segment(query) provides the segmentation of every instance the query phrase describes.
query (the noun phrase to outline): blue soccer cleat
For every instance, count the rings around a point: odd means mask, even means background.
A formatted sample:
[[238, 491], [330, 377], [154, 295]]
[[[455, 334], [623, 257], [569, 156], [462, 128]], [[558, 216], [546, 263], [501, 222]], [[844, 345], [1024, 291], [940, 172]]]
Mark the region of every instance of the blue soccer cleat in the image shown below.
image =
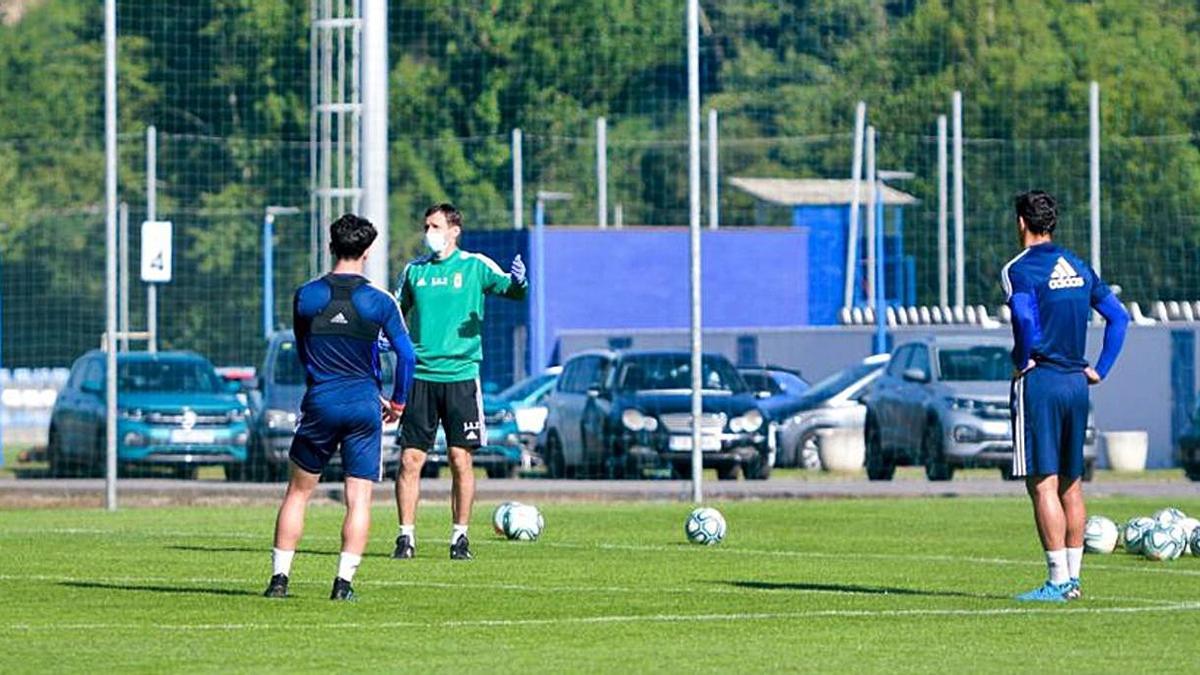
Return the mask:
[[1056, 584], [1047, 581], [1041, 587], [1015, 597], [1016, 601], [1029, 602], [1054, 602], [1065, 603], [1067, 600], [1067, 594], [1072, 587], [1070, 583]]
[[1082, 599], [1081, 581], [1079, 577], [1074, 577], [1069, 580], [1068, 584], [1069, 588], [1065, 594], [1066, 599], [1070, 601]]

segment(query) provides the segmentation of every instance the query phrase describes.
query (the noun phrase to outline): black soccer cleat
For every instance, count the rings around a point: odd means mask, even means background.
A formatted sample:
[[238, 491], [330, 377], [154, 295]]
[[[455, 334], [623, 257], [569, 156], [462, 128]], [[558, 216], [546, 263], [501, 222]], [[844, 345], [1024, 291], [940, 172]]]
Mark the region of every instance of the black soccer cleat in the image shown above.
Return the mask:
[[474, 558], [470, 550], [467, 536], [464, 535], [458, 538], [456, 542], [450, 545], [450, 560], [470, 560]]
[[392, 555], [392, 559], [411, 559], [415, 557], [415, 549], [411, 537], [407, 535], [401, 535], [397, 537], [395, 549]]
[[331, 594], [330, 599], [336, 601], [352, 601], [356, 600], [356, 596], [351, 586], [351, 582], [336, 576], [334, 581]]
[[283, 574], [276, 574], [270, 580], [268, 586], [263, 595], [268, 598], [283, 598], [288, 597], [288, 576]]

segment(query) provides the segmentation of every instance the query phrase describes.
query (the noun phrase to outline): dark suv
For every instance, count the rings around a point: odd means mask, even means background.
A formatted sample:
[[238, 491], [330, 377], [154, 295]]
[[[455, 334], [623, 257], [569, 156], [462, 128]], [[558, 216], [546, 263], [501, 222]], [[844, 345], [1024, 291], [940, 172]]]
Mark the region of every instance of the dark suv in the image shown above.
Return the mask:
[[[561, 377], [547, 400], [548, 412], [545, 435], [546, 461], [550, 476], [642, 477], [647, 469], [670, 475], [689, 475], [691, 463], [691, 355], [682, 351], [592, 351], [575, 355], [564, 364]], [[756, 404], [755, 394], [725, 356], [711, 354], [703, 356], [703, 384], [702, 447], [704, 468], [715, 468], [721, 479], [735, 479], [740, 471], [752, 479], [767, 479], [774, 462], [774, 443], [765, 416]]]

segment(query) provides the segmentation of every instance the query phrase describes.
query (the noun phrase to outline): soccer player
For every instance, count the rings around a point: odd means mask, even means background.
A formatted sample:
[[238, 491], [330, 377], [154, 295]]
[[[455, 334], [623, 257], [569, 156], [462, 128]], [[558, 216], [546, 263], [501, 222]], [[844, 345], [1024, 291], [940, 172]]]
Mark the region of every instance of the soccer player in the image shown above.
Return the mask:
[[[301, 406], [301, 418], [290, 449], [291, 477], [277, 518], [273, 554], [273, 575], [265, 593], [266, 597], [287, 597], [291, 564], [303, 530], [306, 506], [328, 461], [340, 449], [345, 480], [345, 501], [347, 509], [342, 529], [342, 548], [330, 598], [334, 600], [351, 600], [354, 596], [351, 584], [367, 542], [373, 483], [382, 480], [382, 420], [396, 421], [403, 412], [416, 356], [395, 301], [388, 293], [370, 285], [363, 273], [370, 246], [378, 234], [372, 224], [364, 219], [347, 213], [330, 226], [330, 249], [337, 262], [330, 274], [300, 286], [294, 297], [293, 318], [298, 357], [305, 369], [307, 388]], [[381, 396], [381, 371], [378, 343], [381, 331], [397, 356], [394, 383], [389, 399]]]
[[528, 291], [524, 262], [516, 255], [507, 274], [488, 257], [457, 248], [462, 229], [462, 215], [452, 204], [444, 203], [427, 208], [424, 220], [425, 241], [431, 253], [409, 264], [400, 279], [397, 295], [410, 324], [417, 357], [414, 383], [399, 435], [402, 457], [395, 487], [400, 529], [392, 557], [403, 560], [415, 556], [415, 519], [421, 471], [440, 425], [445, 432], [452, 474], [450, 559], [471, 560], [467, 529], [475, 491], [472, 455], [486, 437], [478, 370], [482, 359], [482, 331], [485, 293], [521, 301]]
[[[1002, 268], [1002, 281], [1012, 315], [1014, 373], [1011, 397], [1014, 449], [1012, 475], [1025, 477], [1048, 567], [1048, 580], [1040, 587], [1016, 597], [1023, 601], [1064, 602], [1082, 597], [1080, 577], [1086, 511], [1080, 482], [1084, 470], [1083, 447], [1089, 412], [1088, 386], [1098, 384], [1108, 375], [1121, 350], [1129, 318], [1121, 303], [1090, 267], [1072, 252], [1053, 243], [1052, 237], [1058, 220], [1055, 198], [1039, 190], [1019, 195], [1015, 202], [1019, 240], [1024, 250]], [[1093, 308], [1106, 319], [1102, 351], [1094, 367], [1085, 360], [1087, 325]]]

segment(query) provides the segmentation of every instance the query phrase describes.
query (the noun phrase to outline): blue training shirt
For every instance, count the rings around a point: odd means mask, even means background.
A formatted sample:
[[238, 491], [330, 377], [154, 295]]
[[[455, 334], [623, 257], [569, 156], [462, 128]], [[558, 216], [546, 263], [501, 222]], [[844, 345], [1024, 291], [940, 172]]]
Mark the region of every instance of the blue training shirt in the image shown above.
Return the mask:
[[1070, 372], [1080, 372], [1089, 365], [1086, 358], [1087, 325], [1094, 307], [1107, 321], [1102, 352], [1094, 368], [1102, 378], [1106, 376], [1120, 352], [1129, 318], [1120, 302], [1087, 263], [1070, 251], [1052, 242], [1047, 242], [1028, 247], [1005, 265], [1002, 271], [1002, 281], [1013, 316], [1012, 324], [1014, 337], [1013, 362], [1022, 371], [1031, 359], [1038, 364]]
[[[404, 404], [411, 385], [415, 362], [415, 352], [395, 300], [387, 293], [364, 282], [354, 290], [349, 298], [358, 319], [372, 326], [374, 337], [368, 340], [348, 335], [313, 334], [313, 322], [333, 301], [333, 289], [326, 276], [309, 282], [299, 288], [294, 296], [293, 319], [298, 356], [305, 369], [308, 389], [306, 396], [326, 401], [377, 400], [382, 384], [378, 334], [380, 330], [397, 357], [394, 384], [390, 400], [398, 404]], [[341, 279], [356, 279], [358, 275], [335, 275]]]

